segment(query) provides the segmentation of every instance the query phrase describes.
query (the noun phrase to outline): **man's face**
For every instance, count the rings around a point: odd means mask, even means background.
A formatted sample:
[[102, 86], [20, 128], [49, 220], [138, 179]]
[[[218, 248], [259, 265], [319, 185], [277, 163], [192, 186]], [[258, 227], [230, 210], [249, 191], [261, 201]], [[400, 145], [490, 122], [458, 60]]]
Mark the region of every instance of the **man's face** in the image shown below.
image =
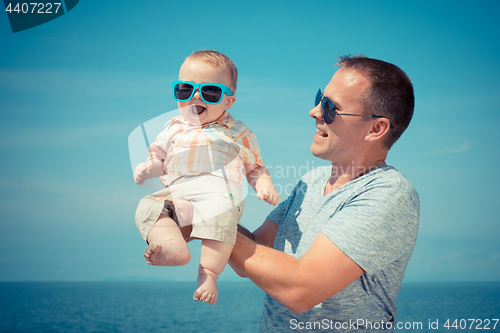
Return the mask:
[[[372, 122], [362, 121], [360, 117], [344, 116], [337, 114], [334, 121], [330, 124], [326, 124], [323, 120], [322, 115], [321, 103], [308, 112], [316, 121], [317, 132], [314, 136], [313, 142], [310, 148], [313, 155], [322, 159], [341, 164], [352, 164], [360, 151], [359, 148]], [[336, 105], [338, 113], [367, 114], [363, 98], [370, 85], [370, 80], [358, 71], [347, 68], [342, 68], [335, 73], [330, 82], [326, 87], [323, 95], [327, 97]]]

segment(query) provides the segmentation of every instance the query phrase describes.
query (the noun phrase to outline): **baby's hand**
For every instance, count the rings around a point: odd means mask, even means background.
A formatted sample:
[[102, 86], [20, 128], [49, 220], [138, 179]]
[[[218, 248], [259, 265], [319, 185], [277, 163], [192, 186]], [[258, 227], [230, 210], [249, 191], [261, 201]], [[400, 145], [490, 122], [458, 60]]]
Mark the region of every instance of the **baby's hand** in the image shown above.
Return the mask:
[[278, 205], [280, 202], [280, 197], [274, 186], [269, 187], [265, 187], [257, 190], [257, 197], [259, 200], [263, 200], [270, 204], [274, 206]]
[[156, 159], [151, 159], [144, 163], [140, 163], [136, 168], [134, 174], [134, 179], [137, 184], [141, 184], [148, 179], [163, 176], [163, 161]]
[[141, 185], [139, 184], [145, 183], [143, 182], [149, 178], [147, 177], [146, 177], [148, 173], [147, 171], [148, 167], [147, 163], [140, 163], [136, 168], [134, 174], [134, 179], [135, 183]]

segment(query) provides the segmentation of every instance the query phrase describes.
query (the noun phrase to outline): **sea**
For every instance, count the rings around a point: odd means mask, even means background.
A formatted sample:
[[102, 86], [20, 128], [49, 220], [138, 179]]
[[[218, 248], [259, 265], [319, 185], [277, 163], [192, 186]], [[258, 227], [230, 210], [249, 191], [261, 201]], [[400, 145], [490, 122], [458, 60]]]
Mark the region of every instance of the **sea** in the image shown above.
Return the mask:
[[[195, 301], [191, 298], [196, 282], [11, 282], [0, 283], [0, 332], [180, 332], [257, 332], [264, 294], [261, 290], [250, 282], [232, 282], [218, 281], [219, 297], [216, 306]], [[404, 283], [397, 300], [398, 310], [396, 332], [500, 332], [500, 283], [439, 283]], [[283, 332], [315, 332], [314, 326], [298, 325], [283, 328]]]

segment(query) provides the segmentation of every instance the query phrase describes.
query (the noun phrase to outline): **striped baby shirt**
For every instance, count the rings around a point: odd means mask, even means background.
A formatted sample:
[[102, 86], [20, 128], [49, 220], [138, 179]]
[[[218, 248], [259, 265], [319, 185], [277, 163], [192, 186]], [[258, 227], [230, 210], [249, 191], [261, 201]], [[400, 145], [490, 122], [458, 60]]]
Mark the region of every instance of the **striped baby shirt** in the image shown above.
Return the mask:
[[164, 160], [164, 175], [160, 179], [165, 186], [169, 186], [180, 177], [209, 173], [221, 177], [225, 177], [241, 186], [246, 177], [245, 164], [256, 164], [263, 166], [262, 158], [256, 137], [243, 122], [237, 121], [226, 111], [214, 122], [199, 126], [192, 125], [181, 116], [175, 117], [165, 124], [165, 128], [157, 137], [153, 144], [160, 148], [160, 153], [153, 156], [150, 147], [150, 158], [156, 158]]

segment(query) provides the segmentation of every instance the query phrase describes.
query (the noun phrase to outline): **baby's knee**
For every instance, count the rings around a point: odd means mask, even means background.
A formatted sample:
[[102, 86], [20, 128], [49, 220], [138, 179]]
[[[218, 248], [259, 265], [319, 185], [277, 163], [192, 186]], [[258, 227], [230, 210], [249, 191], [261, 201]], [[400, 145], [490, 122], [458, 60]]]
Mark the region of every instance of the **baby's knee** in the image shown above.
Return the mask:
[[186, 246], [181, 248], [178, 255], [177, 260], [178, 258], [178, 264], [181, 265], [185, 265], [189, 263], [191, 259], [191, 255], [188, 247], [186, 243]]

